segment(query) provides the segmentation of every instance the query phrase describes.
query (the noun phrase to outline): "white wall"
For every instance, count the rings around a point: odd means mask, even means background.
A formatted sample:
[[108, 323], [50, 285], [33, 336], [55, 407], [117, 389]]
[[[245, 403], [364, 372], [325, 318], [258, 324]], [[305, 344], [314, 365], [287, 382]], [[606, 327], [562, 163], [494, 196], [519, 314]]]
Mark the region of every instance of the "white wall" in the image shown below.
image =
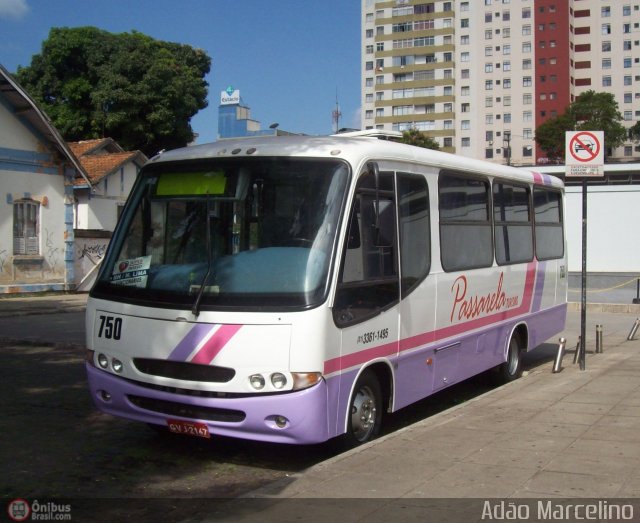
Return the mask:
[[15, 117], [0, 100], [0, 121], [3, 125], [0, 125], [0, 148], [14, 149], [30, 151], [38, 151], [40, 143], [30, 130], [18, 121]]
[[75, 225], [76, 229], [93, 230], [103, 230], [113, 232], [117, 222], [117, 209], [119, 205], [123, 205], [127, 198], [135, 181], [138, 169], [135, 163], [130, 161], [120, 169], [104, 178], [94, 187], [94, 191], [89, 199], [86, 191], [77, 191], [78, 203], [76, 207], [76, 216]]
[[[22, 283], [57, 282], [64, 282], [65, 274], [65, 228], [64, 177], [60, 171], [61, 167], [53, 161], [53, 155], [49, 154], [45, 144], [8, 109], [6, 105], [0, 102], [0, 147], [3, 151], [0, 157], [0, 285], [13, 285]], [[39, 227], [39, 254], [43, 259], [33, 263], [14, 264], [13, 249], [13, 202], [26, 196], [40, 202]]]
[[[626, 273], [640, 273], [640, 243], [639, 239], [640, 213], [640, 185], [612, 185], [610, 186], [592, 186], [588, 187], [587, 232], [587, 272]], [[582, 187], [572, 186], [566, 188], [566, 227], [569, 271], [574, 272], [582, 271]]]

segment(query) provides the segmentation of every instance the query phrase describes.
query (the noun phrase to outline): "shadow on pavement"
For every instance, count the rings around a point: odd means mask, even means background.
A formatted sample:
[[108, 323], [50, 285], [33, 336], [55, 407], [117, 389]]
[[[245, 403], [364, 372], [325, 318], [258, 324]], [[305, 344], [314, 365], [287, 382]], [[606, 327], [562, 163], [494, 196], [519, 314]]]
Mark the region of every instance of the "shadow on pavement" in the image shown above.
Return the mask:
[[[80, 504], [91, 511], [91, 500], [97, 498], [96, 507], [108, 506], [117, 513], [119, 504], [103, 500], [127, 498], [125, 505], [136, 514], [138, 521], [155, 520], [167, 511], [171, 501], [180, 498], [192, 499], [192, 508], [200, 506], [204, 513], [213, 507], [211, 498], [222, 500], [236, 497], [303, 470], [340, 453], [343, 449], [336, 442], [304, 447], [269, 444], [218, 437], [208, 440], [159, 433], [141, 424], [115, 418], [99, 413], [93, 406], [87, 388], [82, 350], [76, 346], [56, 347], [0, 345], [0, 365], [4, 376], [0, 383], [0, 406], [3, 422], [3, 444], [0, 457], [1, 494], [5, 498], [41, 499], [46, 498], [85, 500]], [[469, 400], [495, 387], [485, 374], [456, 385], [387, 417], [384, 430], [387, 434]], [[554, 359], [556, 346], [546, 344], [526, 356], [525, 368], [531, 370]], [[146, 505], [133, 502], [132, 498], [154, 500]]]

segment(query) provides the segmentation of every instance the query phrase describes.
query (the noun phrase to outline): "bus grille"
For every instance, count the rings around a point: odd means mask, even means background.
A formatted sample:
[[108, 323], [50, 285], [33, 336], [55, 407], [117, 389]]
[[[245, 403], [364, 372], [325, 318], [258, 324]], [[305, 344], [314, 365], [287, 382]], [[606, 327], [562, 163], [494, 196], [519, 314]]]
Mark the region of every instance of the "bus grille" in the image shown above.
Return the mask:
[[133, 395], [127, 395], [128, 400], [137, 407], [147, 410], [173, 416], [177, 416], [195, 419], [224, 422], [240, 422], [244, 420], [246, 416], [244, 412], [235, 410], [190, 405], [163, 400], [149, 398]]
[[135, 366], [140, 372], [150, 375], [176, 379], [201, 382], [222, 383], [229, 382], [235, 375], [235, 370], [230, 368], [221, 367], [183, 362], [170, 361], [157, 359], [134, 358], [133, 362]]

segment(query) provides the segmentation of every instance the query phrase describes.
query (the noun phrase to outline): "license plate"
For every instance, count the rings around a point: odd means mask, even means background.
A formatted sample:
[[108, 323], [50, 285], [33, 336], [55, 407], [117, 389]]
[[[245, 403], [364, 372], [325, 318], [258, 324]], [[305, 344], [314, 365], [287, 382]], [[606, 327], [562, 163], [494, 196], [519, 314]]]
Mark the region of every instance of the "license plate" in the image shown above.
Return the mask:
[[211, 436], [207, 425], [203, 423], [191, 422], [180, 420], [167, 420], [167, 424], [170, 431], [178, 434], [182, 434], [204, 438], [210, 438]]

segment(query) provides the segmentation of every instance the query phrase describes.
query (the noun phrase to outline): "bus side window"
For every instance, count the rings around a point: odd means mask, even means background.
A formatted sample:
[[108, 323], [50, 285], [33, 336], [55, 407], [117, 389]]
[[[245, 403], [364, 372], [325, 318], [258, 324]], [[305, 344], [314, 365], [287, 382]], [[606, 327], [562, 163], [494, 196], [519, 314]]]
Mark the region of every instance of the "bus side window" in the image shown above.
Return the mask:
[[493, 188], [494, 231], [496, 262], [501, 265], [530, 262], [533, 258], [533, 232], [530, 208], [530, 192], [529, 188], [499, 181], [494, 181]]
[[439, 207], [441, 260], [443, 269], [447, 272], [492, 266], [494, 257], [491, 217], [489, 209], [490, 189], [488, 180], [456, 173], [442, 172], [439, 179]]
[[560, 192], [544, 188], [534, 187], [534, 194], [535, 222], [535, 240], [536, 256], [538, 260], [545, 260], [561, 258], [564, 256], [564, 243], [563, 232], [562, 197]]
[[397, 177], [398, 207], [401, 259], [401, 272], [402, 276], [401, 289], [403, 298], [419, 285], [429, 272], [431, 261], [430, 213], [427, 181], [424, 176], [398, 172]]
[[342, 263], [334, 307], [334, 320], [338, 326], [344, 326], [368, 319], [397, 302], [399, 294], [395, 199], [393, 184], [393, 173], [380, 173], [380, 189], [376, 192], [372, 174], [363, 176], [359, 182], [350, 215], [348, 236], [342, 258]]

